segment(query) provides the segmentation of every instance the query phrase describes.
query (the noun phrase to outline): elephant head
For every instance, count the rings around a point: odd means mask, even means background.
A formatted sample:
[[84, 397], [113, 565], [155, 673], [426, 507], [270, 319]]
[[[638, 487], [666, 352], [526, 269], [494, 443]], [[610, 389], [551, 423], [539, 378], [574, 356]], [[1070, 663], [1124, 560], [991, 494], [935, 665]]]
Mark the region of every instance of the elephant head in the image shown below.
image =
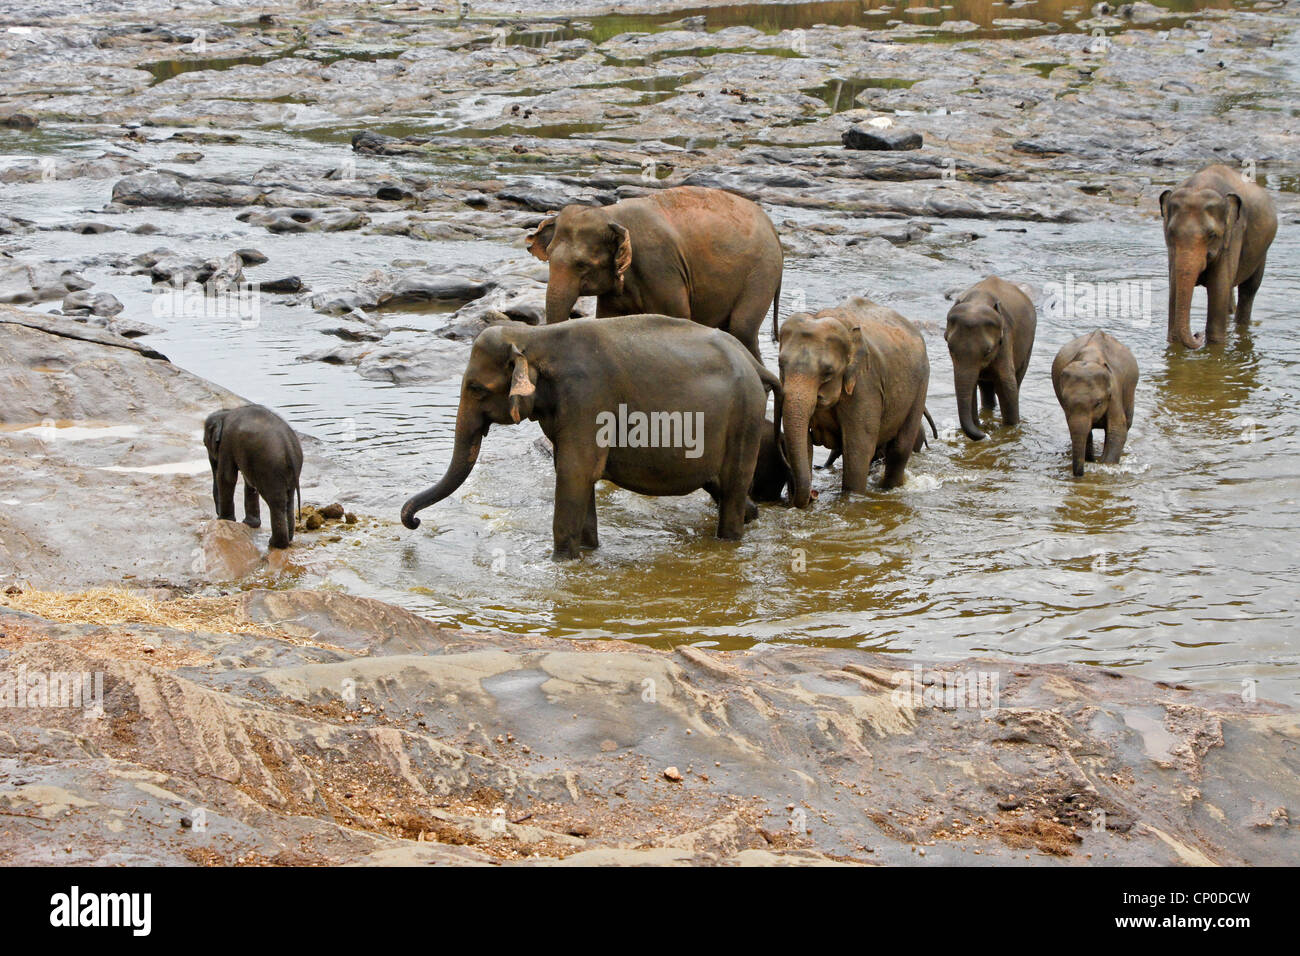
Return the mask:
[[1226, 253], [1241, 212], [1241, 197], [1235, 193], [1223, 193], [1211, 188], [1179, 188], [1161, 193], [1160, 203], [1169, 258], [1169, 339], [1189, 349], [1199, 348], [1205, 339], [1202, 334], [1192, 335], [1190, 328], [1190, 311], [1194, 289], [1203, 274]]
[[986, 437], [978, 426], [976, 393], [980, 373], [991, 364], [999, 352], [1008, 319], [995, 297], [982, 292], [975, 292], [957, 301], [949, 311], [944, 336], [953, 362], [956, 397], [961, 428], [970, 439], [978, 441]]
[[780, 330], [780, 376], [783, 393], [782, 413], [784, 446], [791, 473], [792, 503], [805, 509], [811, 502], [811, 469], [809, 431], [815, 410], [833, 408], [842, 398], [853, 394], [859, 373], [867, 367], [867, 345], [861, 330], [832, 316], [816, 317], [803, 313], [790, 316]]
[[571, 205], [563, 208], [557, 216], [545, 219], [527, 239], [528, 249], [537, 258], [549, 264], [546, 304], [546, 323], [551, 324], [564, 321], [571, 317], [573, 307], [579, 297], [621, 293], [626, 273], [632, 261], [631, 237], [627, 228], [613, 221], [608, 207]]
[[476, 462], [482, 442], [491, 424], [516, 424], [526, 418], [534, 418], [537, 406], [539, 374], [536, 364], [527, 355], [527, 329], [509, 329], [494, 325], [476, 337], [462, 382], [452, 458], [444, 477], [435, 485], [409, 499], [402, 508], [401, 519], [406, 528], [415, 529], [420, 523], [415, 513], [453, 494], [468, 477]]
[[1058, 398], [1065, 413], [1071, 438], [1073, 475], [1083, 476], [1087, 442], [1093, 428], [1113, 414], [1122, 414], [1123, 402], [1116, 377], [1105, 364], [1080, 360], [1069, 363], [1061, 372]]

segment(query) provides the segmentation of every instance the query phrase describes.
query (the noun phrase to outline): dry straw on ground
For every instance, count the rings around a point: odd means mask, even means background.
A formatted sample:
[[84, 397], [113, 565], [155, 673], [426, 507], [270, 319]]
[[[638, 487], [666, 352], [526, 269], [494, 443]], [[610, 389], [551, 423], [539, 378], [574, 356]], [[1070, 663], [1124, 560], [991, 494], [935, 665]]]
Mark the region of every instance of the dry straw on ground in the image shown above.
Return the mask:
[[0, 605], [62, 623], [103, 625], [108, 626], [129, 624], [162, 626], [181, 631], [262, 635], [283, 638], [288, 636], [277, 627], [252, 622], [244, 615], [239, 597], [202, 597], [159, 600], [145, 593], [123, 589], [99, 588], [76, 592], [26, 590], [12, 594], [0, 592]]

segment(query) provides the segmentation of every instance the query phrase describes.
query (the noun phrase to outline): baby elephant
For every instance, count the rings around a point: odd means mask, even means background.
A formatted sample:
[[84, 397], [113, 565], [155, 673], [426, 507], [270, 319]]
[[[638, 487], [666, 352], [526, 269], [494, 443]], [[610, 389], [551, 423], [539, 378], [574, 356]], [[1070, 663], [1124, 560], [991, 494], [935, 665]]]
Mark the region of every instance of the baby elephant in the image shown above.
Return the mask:
[[962, 430], [970, 439], [978, 441], [985, 437], [978, 424], [975, 406], [975, 393], [978, 387], [982, 409], [991, 409], [998, 403], [1004, 427], [1019, 423], [1018, 390], [1028, 367], [1036, 330], [1036, 313], [1032, 302], [1019, 288], [995, 276], [989, 276], [958, 296], [948, 314], [945, 337], [953, 364], [958, 412]]
[[244, 523], [255, 529], [261, 526], [259, 496], [267, 501], [271, 514], [271, 548], [288, 548], [294, 533], [294, 500], [296, 494], [300, 508], [299, 481], [303, 458], [300, 442], [291, 427], [271, 410], [259, 405], [246, 406], [214, 412], [205, 420], [204, 439], [213, 475], [213, 495], [218, 519], [235, 521], [234, 494], [237, 478], [242, 475], [244, 482]]
[[859, 296], [835, 308], [792, 315], [780, 330], [780, 375], [783, 392], [784, 443], [792, 474], [792, 502], [802, 509], [811, 503], [811, 455], [813, 443], [843, 452], [843, 491], [865, 493], [870, 469], [878, 449], [884, 449], [885, 469], [881, 487], [893, 488], [904, 482], [906, 464], [919, 442], [930, 370], [925, 345], [919, 331], [902, 315]]
[[1118, 464], [1134, 413], [1134, 400], [1139, 371], [1135, 358], [1127, 347], [1105, 332], [1098, 330], [1067, 343], [1057, 354], [1052, 367], [1052, 378], [1055, 391], [1066, 416], [1072, 444], [1073, 475], [1084, 475], [1084, 461], [1096, 461], [1091, 430], [1101, 427], [1106, 432], [1102, 463]]

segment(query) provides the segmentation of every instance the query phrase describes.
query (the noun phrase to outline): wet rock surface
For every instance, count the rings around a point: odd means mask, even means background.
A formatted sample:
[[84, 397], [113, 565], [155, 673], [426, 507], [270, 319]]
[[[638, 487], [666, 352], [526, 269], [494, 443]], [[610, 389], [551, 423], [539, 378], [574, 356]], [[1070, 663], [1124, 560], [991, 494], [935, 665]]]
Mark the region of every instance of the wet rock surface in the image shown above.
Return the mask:
[[74, 708], [5, 709], [0, 715], [0, 803], [8, 812], [0, 853], [13, 863], [285, 864], [350, 863], [784, 864], [1019, 863], [1284, 864], [1295, 858], [1297, 836], [1286, 820], [1300, 798], [1295, 775], [1275, 772], [1292, 758], [1300, 724], [1296, 715], [1078, 666], [1007, 666], [996, 661], [913, 662], [931, 673], [997, 676], [997, 705], [946, 707], [885, 657], [862, 652], [785, 647], [719, 654], [685, 646], [669, 653], [589, 641], [572, 644], [444, 630], [399, 609], [332, 592], [254, 591], [234, 600], [233, 612], [266, 630], [258, 635], [197, 632], [158, 626], [103, 627], [60, 624], [0, 607], [6, 667], [103, 674], [102, 717]]

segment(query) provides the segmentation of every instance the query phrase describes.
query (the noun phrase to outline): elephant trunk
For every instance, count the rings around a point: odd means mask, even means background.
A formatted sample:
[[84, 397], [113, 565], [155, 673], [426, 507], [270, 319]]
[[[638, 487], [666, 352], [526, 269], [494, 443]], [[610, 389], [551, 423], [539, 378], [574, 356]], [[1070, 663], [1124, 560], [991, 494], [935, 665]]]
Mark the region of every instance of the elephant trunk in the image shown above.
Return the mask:
[[476, 413], [468, 410], [463, 395], [458, 415], [452, 459], [444, 476], [437, 484], [414, 496], [405, 503], [401, 512], [402, 523], [409, 529], [419, 528], [420, 521], [415, 515], [419, 511], [446, 498], [457, 490], [469, 476], [476, 462], [483, 438], [487, 432], [487, 426]]
[[1083, 476], [1085, 472], [1084, 465], [1086, 457], [1086, 450], [1093, 423], [1090, 415], [1086, 413], [1082, 414], [1077, 413], [1067, 417], [1072, 449], [1072, 469], [1074, 476], [1079, 477]]
[[785, 450], [791, 473], [791, 491], [793, 504], [800, 508], [807, 508], [811, 501], [811, 464], [808, 439], [811, 416], [817, 400], [817, 380], [810, 376], [801, 376], [789, 380], [783, 384], [784, 393], [782, 411]]
[[563, 275], [556, 275], [554, 268], [547, 284], [546, 301], [546, 324], [553, 324], [566, 321], [570, 318], [574, 306], [579, 296], [579, 288], [578, 283]]
[[1190, 326], [1191, 306], [1196, 282], [1206, 265], [1204, 256], [1193, 251], [1178, 253], [1172, 260], [1170, 272], [1169, 317], [1169, 341], [1177, 343], [1188, 349], [1198, 349], [1203, 343], [1203, 335], [1193, 335]]
[[986, 437], [979, 427], [977, 417], [975, 400], [978, 378], [978, 370], [970, 366], [958, 368], [955, 372], [956, 399], [960, 423], [962, 430], [970, 440], [979, 441]]

